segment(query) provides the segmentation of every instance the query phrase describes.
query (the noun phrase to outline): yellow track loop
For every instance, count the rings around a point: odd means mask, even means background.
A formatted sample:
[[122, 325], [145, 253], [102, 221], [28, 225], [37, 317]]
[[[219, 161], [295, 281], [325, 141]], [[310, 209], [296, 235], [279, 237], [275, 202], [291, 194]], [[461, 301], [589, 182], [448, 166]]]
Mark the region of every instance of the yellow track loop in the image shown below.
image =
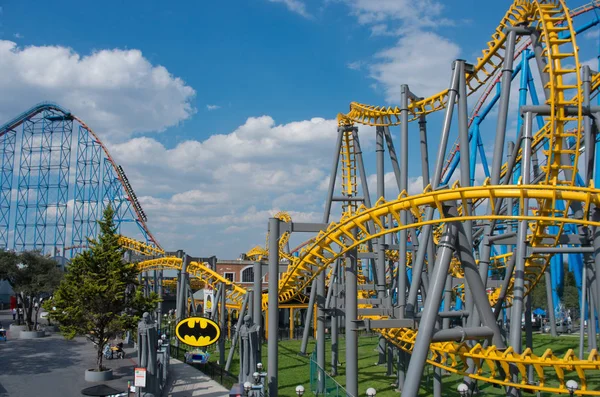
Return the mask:
[[[393, 233], [412, 227], [421, 227], [427, 224], [433, 225], [454, 220], [460, 221], [475, 220], [528, 220], [532, 226], [541, 221], [593, 225], [599, 224], [588, 220], [573, 219], [556, 215], [552, 217], [528, 214], [520, 207], [518, 216], [462, 214], [455, 218], [448, 218], [440, 215], [441, 218], [424, 221], [421, 215], [421, 207], [430, 206], [437, 208], [441, 215], [443, 202], [453, 201], [461, 203], [471, 200], [489, 199], [494, 211], [496, 200], [500, 198], [511, 198], [519, 200], [526, 198], [540, 201], [547, 200], [575, 200], [583, 203], [586, 213], [591, 204], [600, 203], [600, 190], [592, 188], [583, 188], [566, 186], [522, 185], [494, 186], [490, 185], [462, 188], [455, 184], [452, 189], [427, 192], [409, 197], [402, 193], [397, 200], [388, 202], [380, 199], [373, 208], [360, 207], [355, 215], [342, 218], [340, 222], [329, 224], [327, 231], [319, 233], [314, 242], [303, 249], [298, 257], [291, 262], [287, 272], [283, 273], [279, 285], [279, 301], [284, 302], [299, 294], [319, 273], [349, 250], [372, 239], [388, 233]], [[400, 213], [403, 210], [411, 211], [416, 219], [416, 223], [403, 225], [400, 221]], [[379, 218], [389, 214], [396, 220], [398, 226], [383, 228]], [[536, 277], [544, 268], [532, 269], [530, 277]], [[375, 230], [367, 231], [367, 225], [371, 221], [375, 226]], [[353, 238], [354, 229], [361, 231], [360, 237]], [[528, 266], [536, 266], [536, 263], [528, 263]]]
[[119, 242], [121, 246], [128, 250], [130, 250], [139, 254], [147, 256], [160, 256], [165, 254], [164, 250], [153, 245], [141, 242], [137, 240], [124, 236], [119, 236]]
[[[569, 350], [563, 357], [556, 357], [549, 348], [540, 356], [534, 355], [529, 347], [521, 354], [515, 353], [510, 347], [504, 351], [500, 351], [494, 346], [485, 348], [480, 344], [471, 347], [464, 343], [443, 342], [430, 344], [431, 355], [427, 362], [450, 372], [455, 373], [488, 383], [505, 386], [511, 386], [516, 388], [549, 393], [568, 393], [565, 384], [568, 379], [579, 378], [580, 389], [575, 392], [576, 395], [589, 395], [600, 396], [600, 390], [590, 390], [587, 378], [591, 375], [596, 375], [600, 369], [600, 356], [596, 350], [592, 350], [586, 359], [580, 360], [575, 356], [573, 350]], [[375, 331], [380, 333], [387, 339], [397, 346], [406, 351], [411, 351], [417, 335], [417, 330], [403, 328], [401, 329], [379, 329]], [[521, 376], [522, 382], [512, 382], [509, 366], [516, 368]], [[531, 384], [524, 383], [528, 378], [527, 373], [530, 366], [534, 367], [534, 375], [535, 381]], [[469, 359], [473, 360], [475, 367], [474, 373], [467, 373]], [[502, 368], [506, 374], [503, 378], [497, 368]]]
[[[474, 66], [474, 73], [466, 73], [467, 92], [469, 96], [474, 93], [482, 86], [502, 67], [503, 57], [499, 51], [504, 49], [508, 28], [528, 21], [533, 11], [533, 5], [528, 1], [516, 0], [499, 24], [491, 39]], [[338, 125], [348, 125], [354, 122], [367, 125], [378, 126], [391, 126], [400, 124], [400, 109], [396, 107], [373, 106], [352, 102], [350, 106], [350, 112], [346, 115], [338, 114]], [[431, 113], [446, 108], [448, 99], [448, 91], [447, 89], [430, 97], [416, 101], [410, 101], [408, 108], [413, 120], [424, 114]]]
[[[227, 290], [226, 295], [227, 299], [238, 305], [241, 305], [243, 297], [248, 291], [215, 272], [210, 269], [203, 263], [191, 262], [187, 268], [187, 272], [192, 276], [201, 280], [214, 289], [216, 289], [218, 283], [224, 283], [232, 288]], [[139, 272], [142, 272], [159, 269], [169, 268], [170, 269], [181, 270], [183, 262], [181, 258], [173, 257], [165, 257], [144, 261], [137, 264]]]

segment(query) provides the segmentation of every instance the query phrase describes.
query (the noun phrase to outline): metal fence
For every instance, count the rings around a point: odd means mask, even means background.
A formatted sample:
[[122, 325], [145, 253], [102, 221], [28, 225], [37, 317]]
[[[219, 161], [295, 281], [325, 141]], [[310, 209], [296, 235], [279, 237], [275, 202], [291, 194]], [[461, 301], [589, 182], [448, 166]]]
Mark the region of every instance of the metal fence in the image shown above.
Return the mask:
[[346, 397], [353, 397], [333, 378], [322, 368], [316, 363], [316, 350], [310, 355], [310, 388], [313, 394], [317, 396]]

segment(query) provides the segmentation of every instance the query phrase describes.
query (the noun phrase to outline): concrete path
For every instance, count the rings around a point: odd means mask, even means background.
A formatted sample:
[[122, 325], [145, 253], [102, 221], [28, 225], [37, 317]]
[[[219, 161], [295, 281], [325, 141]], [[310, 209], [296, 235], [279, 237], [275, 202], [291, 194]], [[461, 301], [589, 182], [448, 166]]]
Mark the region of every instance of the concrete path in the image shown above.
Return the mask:
[[[54, 334], [35, 340], [25, 340], [15, 339], [9, 333], [7, 342], [0, 342], [0, 397], [28, 397], [38, 395], [50, 397], [79, 396], [81, 390], [96, 384], [84, 381], [84, 371], [96, 365], [96, 353], [91, 342], [83, 337], [68, 341], [58, 334]], [[228, 390], [196, 369], [175, 359], [171, 359], [170, 371], [168, 383], [164, 396], [181, 397], [195, 396], [216, 397], [225, 397], [229, 395]], [[105, 360], [104, 365], [113, 369], [114, 379], [104, 383], [118, 390], [126, 391], [128, 380], [133, 384], [133, 373], [137, 363], [137, 353], [135, 349], [125, 347], [126, 359]], [[8, 310], [0, 311], [0, 321], [7, 330], [12, 322], [12, 317]]]
[[214, 397], [229, 397], [229, 391], [206, 375], [194, 368], [176, 359], [172, 358], [170, 364], [170, 373], [168, 385], [164, 394], [165, 397], [189, 397], [193, 396]]

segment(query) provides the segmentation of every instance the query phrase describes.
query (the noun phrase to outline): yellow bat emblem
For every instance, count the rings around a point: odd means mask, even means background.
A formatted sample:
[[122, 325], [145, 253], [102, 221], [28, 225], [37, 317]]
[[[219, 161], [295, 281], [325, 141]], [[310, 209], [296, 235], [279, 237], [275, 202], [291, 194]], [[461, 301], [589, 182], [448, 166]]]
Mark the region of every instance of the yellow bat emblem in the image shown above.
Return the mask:
[[181, 320], [175, 328], [175, 334], [179, 340], [191, 346], [201, 347], [210, 345], [216, 342], [220, 338], [221, 331], [217, 323], [207, 318], [201, 317], [192, 317]]

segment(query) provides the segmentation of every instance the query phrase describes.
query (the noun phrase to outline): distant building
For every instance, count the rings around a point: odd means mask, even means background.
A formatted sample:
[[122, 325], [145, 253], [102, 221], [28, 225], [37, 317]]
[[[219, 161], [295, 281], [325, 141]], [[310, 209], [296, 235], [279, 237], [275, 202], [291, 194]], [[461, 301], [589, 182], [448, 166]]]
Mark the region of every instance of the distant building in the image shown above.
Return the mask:
[[[240, 259], [229, 260], [225, 259], [217, 260], [215, 271], [227, 279], [240, 285], [246, 288], [250, 288], [254, 281], [254, 262]], [[262, 277], [262, 288], [268, 288], [268, 276], [266, 275]]]

